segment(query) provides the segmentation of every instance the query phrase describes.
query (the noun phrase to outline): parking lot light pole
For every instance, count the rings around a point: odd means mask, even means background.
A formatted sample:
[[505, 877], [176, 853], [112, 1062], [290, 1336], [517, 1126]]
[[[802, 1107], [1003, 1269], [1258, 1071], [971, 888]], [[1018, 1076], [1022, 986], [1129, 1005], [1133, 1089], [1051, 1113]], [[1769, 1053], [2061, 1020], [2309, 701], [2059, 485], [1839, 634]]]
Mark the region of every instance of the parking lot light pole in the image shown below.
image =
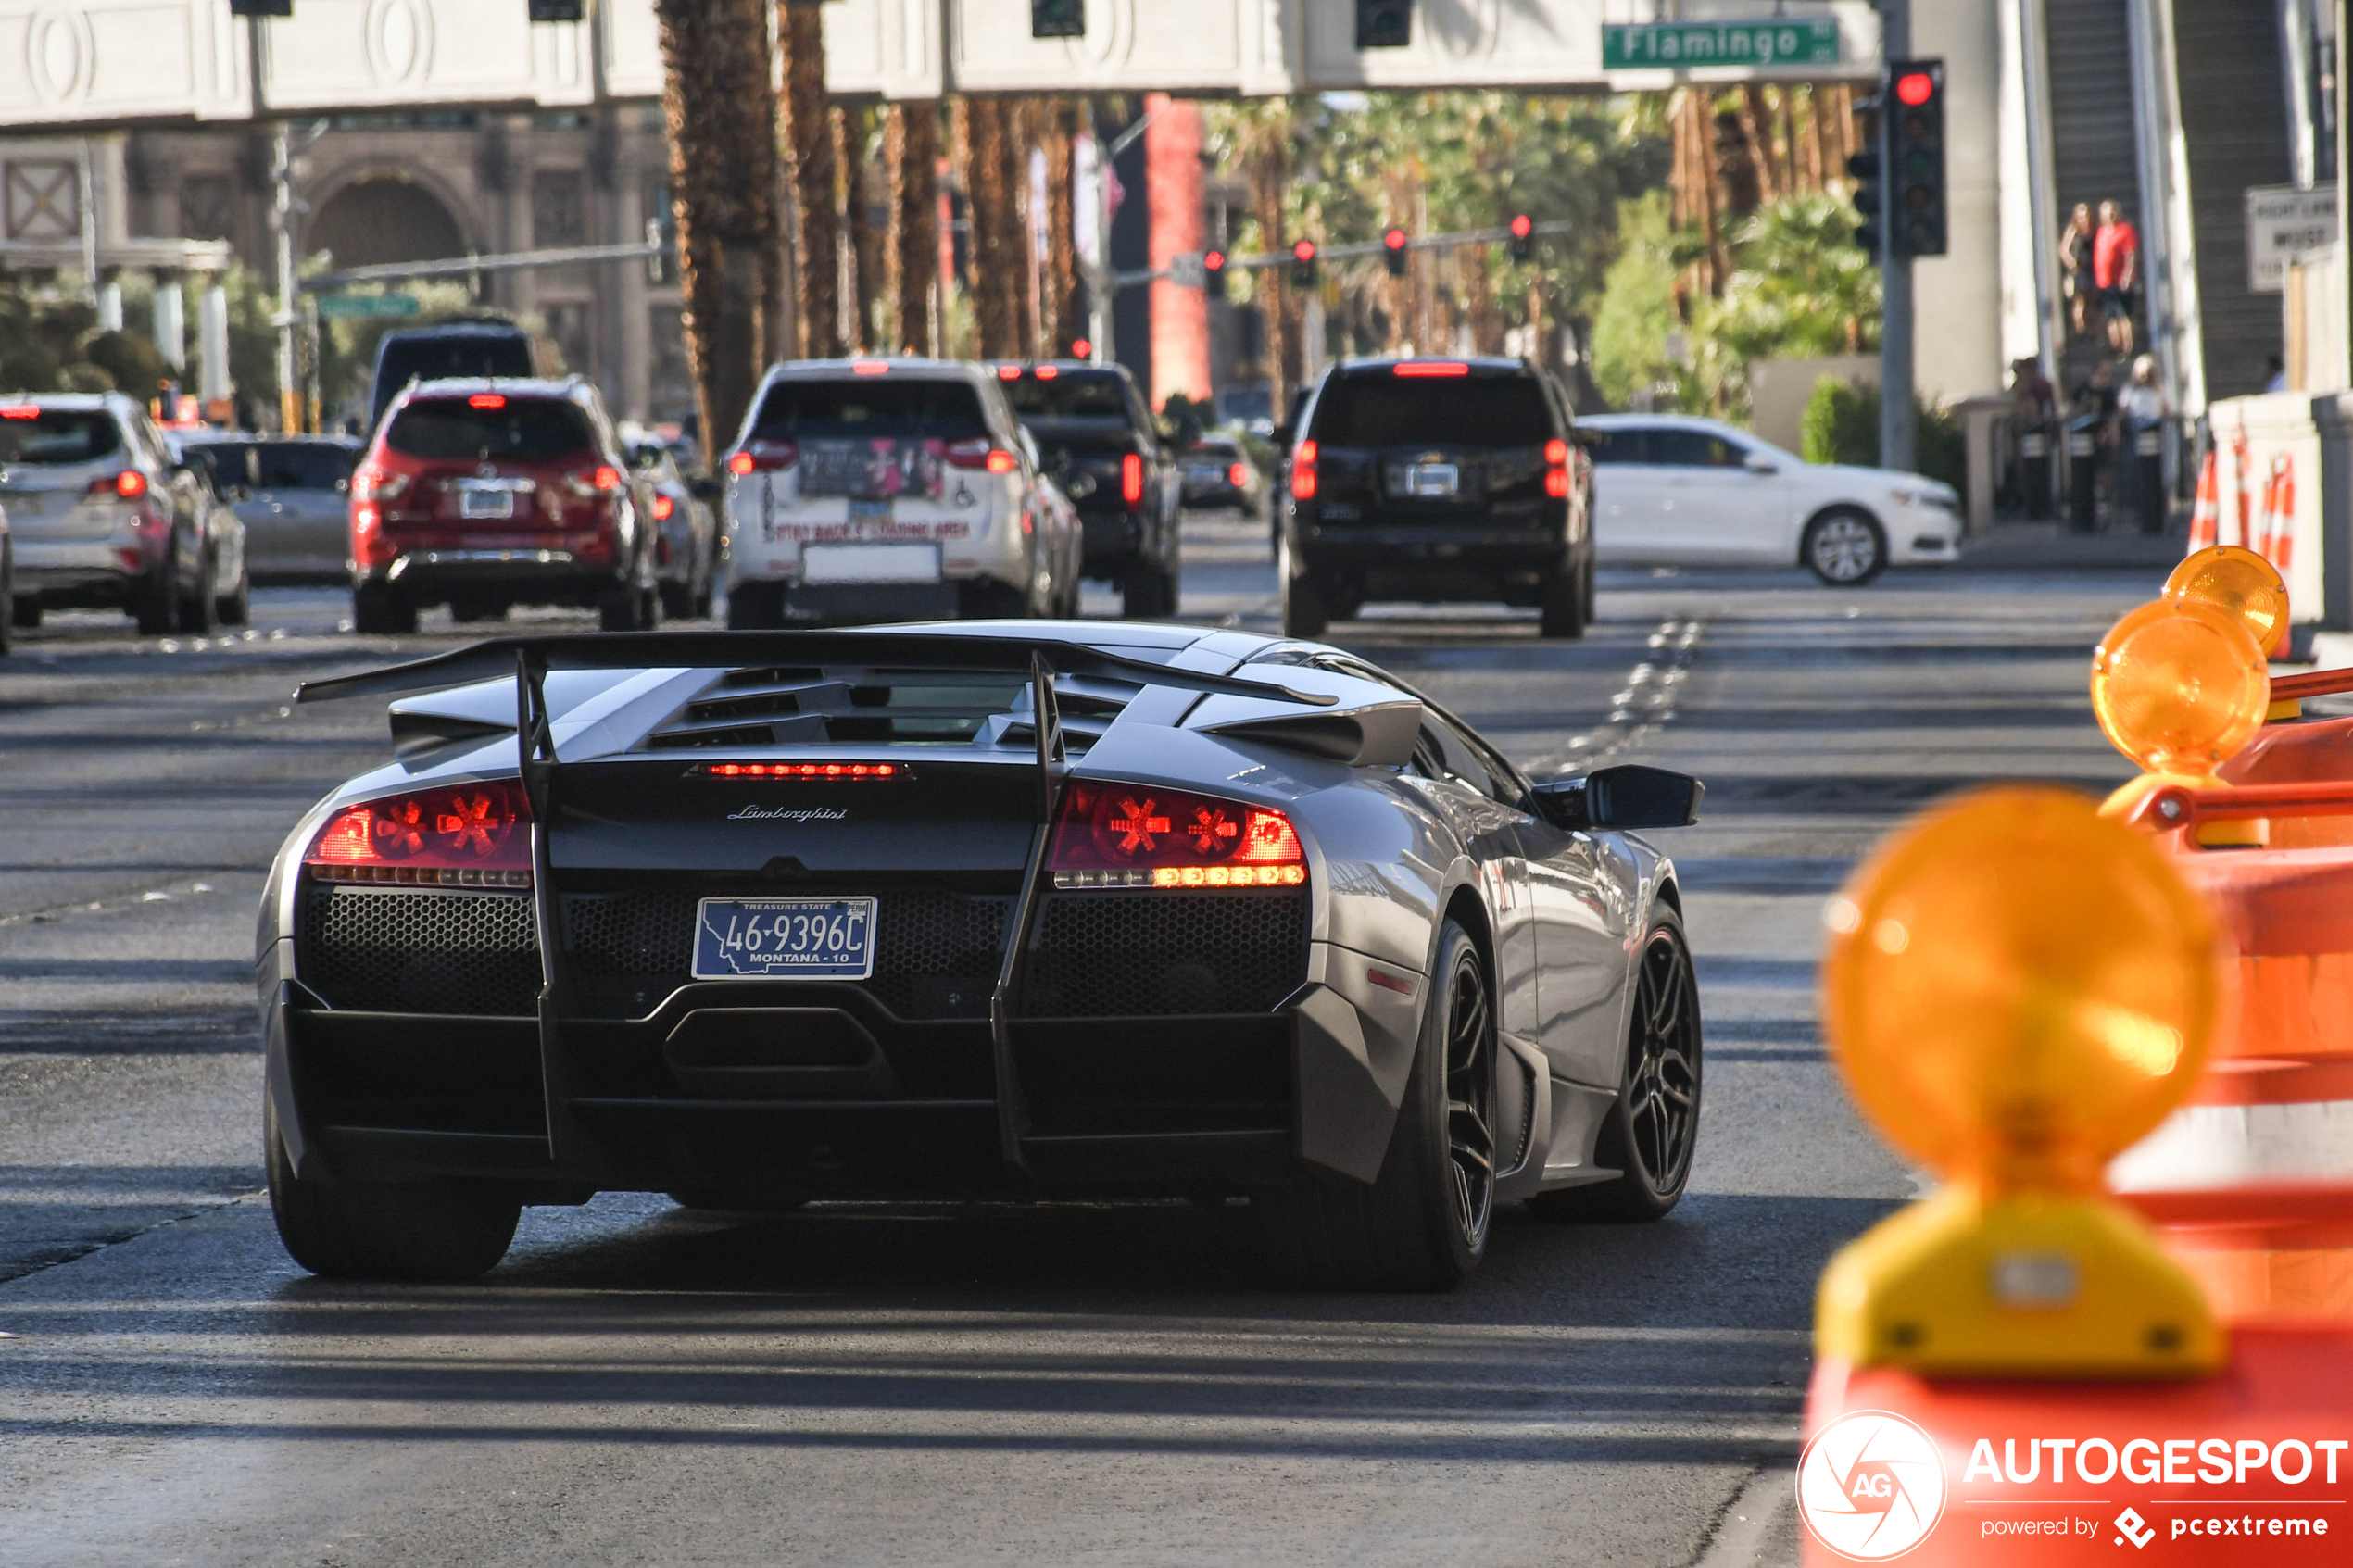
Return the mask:
[[[1898, 243], [1901, 179], [1893, 167], [1894, 103], [1883, 89], [1877, 130], [1878, 151], [1885, 194], [1879, 216], [1882, 279], [1880, 459], [1882, 468], [1907, 472], [1916, 470], [1914, 320], [1912, 258]], [[1882, 58], [1889, 62], [1909, 57], [1909, 0], [1877, 0], [1882, 24]]]

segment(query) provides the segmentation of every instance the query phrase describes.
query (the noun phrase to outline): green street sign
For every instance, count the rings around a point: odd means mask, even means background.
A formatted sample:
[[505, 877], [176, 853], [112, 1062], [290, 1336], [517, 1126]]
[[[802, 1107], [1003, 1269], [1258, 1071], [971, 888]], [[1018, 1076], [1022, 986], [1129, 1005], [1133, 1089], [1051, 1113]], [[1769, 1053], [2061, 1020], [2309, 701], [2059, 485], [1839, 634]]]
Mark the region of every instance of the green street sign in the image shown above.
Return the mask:
[[1668, 22], [1604, 25], [1604, 69], [1610, 69], [1792, 67], [1839, 63], [1841, 56], [1841, 31], [1835, 19], [1716, 22]]
[[381, 295], [321, 295], [317, 296], [317, 310], [322, 318], [352, 319], [416, 316], [420, 310], [420, 301], [412, 295], [395, 294]]

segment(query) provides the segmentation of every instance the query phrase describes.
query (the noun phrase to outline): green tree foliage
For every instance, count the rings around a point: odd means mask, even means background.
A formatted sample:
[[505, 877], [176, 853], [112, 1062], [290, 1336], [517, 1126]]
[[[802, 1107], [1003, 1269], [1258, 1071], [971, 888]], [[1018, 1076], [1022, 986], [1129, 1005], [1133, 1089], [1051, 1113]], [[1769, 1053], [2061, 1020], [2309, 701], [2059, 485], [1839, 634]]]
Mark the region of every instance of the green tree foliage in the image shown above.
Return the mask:
[[1676, 387], [1673, 402], [1680, 406], [1683, 370], [1671, 355], [1672, 339], [1683, 330], [1677, 317], [1674, 284], [1679, 263], [1670, 226], [1667, 193], [1657, 190], [1620, 204], [1617, 210], [1618, 252], [1605, 272], [1592, 333], [1593, 371], [1596, 383], [1614, 406], [1622, 407], [1655, 388]]
[[[1801, 456], [1810, 462], [1875, 467], [1880, 463], [1881, 395], [1876, 384], [1824, 377], [1817, 383], [1801, 418]], [[1966, 469], [1965, 437], [1958, 420], [1947, 409], [1916, 401], [1918, 470], [1922, 475], [1964, 489]]]

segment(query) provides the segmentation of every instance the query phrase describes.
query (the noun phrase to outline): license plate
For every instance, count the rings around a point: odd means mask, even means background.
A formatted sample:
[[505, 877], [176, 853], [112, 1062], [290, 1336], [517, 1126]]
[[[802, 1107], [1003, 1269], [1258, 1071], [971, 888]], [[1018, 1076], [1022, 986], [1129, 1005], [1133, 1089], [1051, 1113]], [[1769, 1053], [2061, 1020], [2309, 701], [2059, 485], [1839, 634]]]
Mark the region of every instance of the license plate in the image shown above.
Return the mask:
[[848, 517], [850, 521], [890, 521], [894, 516], [894, 502], [888, 498], [875, 499], [852, 497], [848, 502]]
[[767, 899], [706, 899], [699, 901], [692, 976], [698, 979], [799, 979], [862, 980], [872, 977], [876, 900], [873, 898], [774, 898]]
[[804, 545], [801, 554], [803, 582], [809, 583], [933, 583], [941, 581], [940, 550], [935, 542], [878, 545]]
[[1408, 469], [1407, 486], [1409, 495], [1417, 497], [1442, 497], [1456, 495], [1459, 486], [1459, 470], [1454, 464], [1414, 464]]
[[505, 519], [513, 516], [513, 494], [507, 491], [483, 491], [468, 490], [459, 492], [459, 514], [464, 519]]

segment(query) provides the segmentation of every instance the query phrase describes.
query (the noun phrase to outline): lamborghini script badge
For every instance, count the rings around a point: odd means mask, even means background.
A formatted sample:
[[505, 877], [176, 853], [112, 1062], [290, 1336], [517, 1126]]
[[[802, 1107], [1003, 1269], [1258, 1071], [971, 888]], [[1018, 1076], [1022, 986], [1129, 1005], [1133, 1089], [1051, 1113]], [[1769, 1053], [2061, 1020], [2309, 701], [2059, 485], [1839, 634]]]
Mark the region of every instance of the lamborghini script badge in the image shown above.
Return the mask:
[[845, 819], [848, 814], [843, 809], [826, 807], [810, 808], [767, 808], [747, 804], [724, 819], [730, 821], [756, 821], [772, 820], [802, 822], [816, 821], [837, 821]]

